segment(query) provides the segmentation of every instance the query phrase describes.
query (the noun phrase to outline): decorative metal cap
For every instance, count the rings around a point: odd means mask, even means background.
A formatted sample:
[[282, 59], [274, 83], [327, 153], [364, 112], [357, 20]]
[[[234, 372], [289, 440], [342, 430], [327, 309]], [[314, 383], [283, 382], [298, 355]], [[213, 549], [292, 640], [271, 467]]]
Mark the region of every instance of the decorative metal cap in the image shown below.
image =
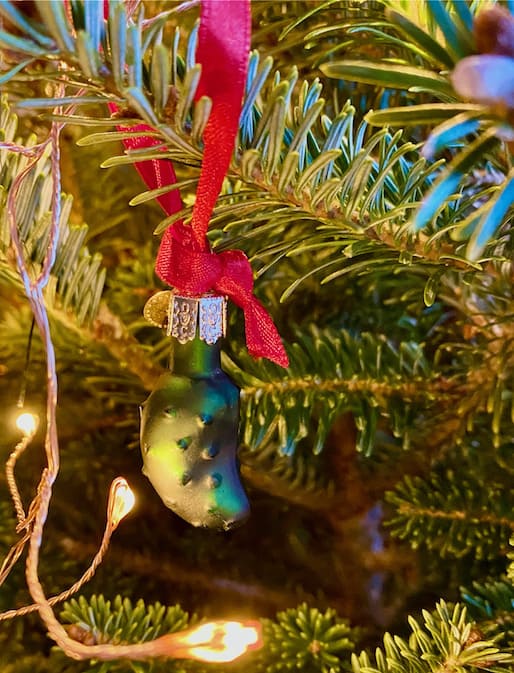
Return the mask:
[[208, 294], [198, 297], [183, 296], [172, 291], [167, 290], [156, 293], [148, 300], [144, 308], [144, 317], [152, 324], [165, 329], [168, 336], [174, 336], [181, 344], [192, 340], [197, 336], [208, 344], [213, 344], [220, 338], [226, 334], [226, 297], [220, 295]]

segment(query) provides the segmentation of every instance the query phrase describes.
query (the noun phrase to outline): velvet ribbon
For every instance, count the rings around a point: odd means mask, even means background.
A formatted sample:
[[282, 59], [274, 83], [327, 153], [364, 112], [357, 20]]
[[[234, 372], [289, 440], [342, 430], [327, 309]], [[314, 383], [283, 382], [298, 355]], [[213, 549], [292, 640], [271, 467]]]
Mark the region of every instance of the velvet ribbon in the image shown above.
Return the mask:
[[[253, 273], [246, 255], [240, 250], [230, 250], [218, 254], [211, 251], [207, 237], [209, 222], [231, 160], [237, 133], [247, 71], [248, 54], [250, 43], [250, 0], [202, 0], [198, 44], [196, 60], [203, 67], [196, 97], [207, 96], [212, 99], [212, 109], [204, 133], [204, 153], [191, 224], [177, 222], [167, 228], [162, 238], [156, 262], [156, 275], [183, 295], [198, 296], [210, 291], [226, 295], [244, 311], [247, 348], [254, 357], [265, 357], [284, 367], [288, 366], [288, 358], [277, 330], [269, 314], [253, 294]], [[171, 160], [163, 159], [139, 162], [134, 165], [149, 188], [153, 189], [176, 183], [176, 177]], [[182, 208], [179, 190], [173, 190], [157, 198], [160, 205], [169, 216]], [[162, 142], [152, 136], [124, 140], [125, 146], [130, 149], [158, 146]], [[129, 130], [154, 131], [148, 125], [139, 125]]]

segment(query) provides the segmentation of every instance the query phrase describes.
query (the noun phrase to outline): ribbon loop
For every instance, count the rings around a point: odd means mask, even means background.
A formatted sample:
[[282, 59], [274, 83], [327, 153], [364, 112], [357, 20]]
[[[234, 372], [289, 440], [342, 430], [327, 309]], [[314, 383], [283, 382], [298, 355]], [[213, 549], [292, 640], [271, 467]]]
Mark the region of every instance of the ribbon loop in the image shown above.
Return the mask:
[[204, 154], [191, 225], [197, 238], [205, 240], [210, 218], [230, 163], [239, 126], [239, 119], [247, 72], [248, 55], [250, 44], [250, 0], [202, 0], [198, 47], [195, 60], [203, 66], [196, 96], [208, 95], [212, 101], [212, 108], [204, 133]]
[[[247, 348], [254, 357], [265, 357], [284, 367], [288, 366], [288, 359], [277, 330], [270, 316], [253, 294], [253, 275], [250, 263], [242, 251], [232, 250], [217, 254], [211, 251], [206, 235], [210, 219], [234, 150], [245, 83], [250, 42], [250, 0], [202, 0], [197, 60], [203, 67], [196, 98], [207, 95], [212, 99], [212, 108], [204, 133], [204, 153], [191, 224], [187, 226], [180, 222], [170, 226], [163, 235], [156, 262], [155, 271], [158, 276], [181, 293], [194, 296], [213, 291], [226, 295], [244, 310]], [[163, 159], [139, 162], [134, 165], [151, 190], [177, 181], [171, 161]], [[157, 198], [164, 211], [169, 215], [179, 211], [183, 206], [177, 189]], [[159, 146], [160, 141], [152, 137], [124, 140], [126, 148]], [[131, 130], [154, 130], [150, 126], [140, 125]]]

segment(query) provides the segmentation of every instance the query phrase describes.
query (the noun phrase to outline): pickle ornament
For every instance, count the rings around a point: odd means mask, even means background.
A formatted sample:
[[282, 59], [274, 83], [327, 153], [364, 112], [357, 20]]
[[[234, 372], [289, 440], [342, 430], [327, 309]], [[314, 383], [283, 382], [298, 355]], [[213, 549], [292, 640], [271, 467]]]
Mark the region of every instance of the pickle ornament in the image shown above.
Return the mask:
[[[224, 326], [225, 301], [223, 297], [211, 296], [197, 298], [181, 297], [169, 292], [162, 292], [154, 296], [145, 309], [145, 316], [155, 324], [167, 327], [168, 334], [174, 337], [173, 362], [169, 372], [164, 373], [141, 409], [141, 448], [143, 460], [143, 472], [167, 507], [193, 525], [228, 530], [243, 522], [249, 516], [249, 503], [240, 480], [237, 458], [239, 411], [239, 390], [221, 368], [220, 355], [220, 339]], [[169, 306], [163, 318], [163, 307], [169, 300]]]

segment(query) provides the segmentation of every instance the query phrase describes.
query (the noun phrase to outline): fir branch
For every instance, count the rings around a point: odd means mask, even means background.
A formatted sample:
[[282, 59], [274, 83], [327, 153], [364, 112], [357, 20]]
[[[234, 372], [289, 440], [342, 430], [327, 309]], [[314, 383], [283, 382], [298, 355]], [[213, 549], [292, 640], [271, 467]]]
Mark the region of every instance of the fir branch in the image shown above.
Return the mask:
[[[60, 195], [59, 204], [59, 238], [51, 271], [52, 280], [45, 289], [46, 302], [50, 305], [55, 303], [57, 293], [64, 310], [73, 308], [78, 324], [92, 321], [97, 311], [104, 284], [105, 270], [101, 268], [101, 259], [99, 255], [91, 255], [83, 243], [88, 227], [81, 226], [73, 227], [68, 224], [71, 207], [71, 198]], [[56, 205], [52, 201], [52, 164], [49, 153], [43, 142], [36, 154], [37, 163], [25, 177], [19, 189], [18, 202], [23, 206], [16, 211], [16, 225], [34, 278], [43, 269], [50, 243], [52, 227], [51, 214]], [[10, 147], [4, 152], [0, 164], [0, 176], [2, 180], [0, 191], [0, 263], [15, 269], [15, 262], [10, 251], [11, 241], [9, 230], [8, 198], [16, 181], [29, 164], [23, 149], [28, 149], [17, 142], [16, 148]], [[4, 97], [1, 102], [0, 126], [6, 134], [6, 141], [12, 145], [15, 137], [17, 121], [10, 111]], [[28, 147], [34, 144], [34, 137], [27, 142]]]
[[294, 506], [298, 506], [314, 512], [327, 513], [338, 505], [339, 498], [336, 492], [335, 482], [331, 480], [326, 483], [326, 479], [320, 476], [320, 470], [316, 465], [312, 466], [309, 461], [301, 457], [293, 463], [276, 457], [269, 461], [270, 467], [262, 457], [256, 460], [242, 452], [241, 457], [241, 474], [246, 483], [257, 489]]
[[475, 558], [494, 558], [504, 553], [510, 532], [514, 529], [514, 523], [511, 516], [514, 493], [500, 485], [488, 484], [484, 487], [473, 480], [461, 477], [457, 483], [454, 472], [434, 473], [427, 479], [406, 477], [393, 492], [387, 493], [387, 500], [393, 505], [395, 512], [388, 523], [393, 535], [407, 539], [414, 548], [422, 546], [437, 550], [441, 555], [461, 557], [472, 553]]
[[462, 673], [477, 669], [484, 669], [497, 673], [508, 673], [512, 663], [512, 656], [509, 652], [503, 651], [491, 640], [484, 639], [473, 623], [467, 616], [465, 607], [459, 604], [452, 606], [441, 601], [433, 613], [423, 610], [423, 624], [413, 618], [409, 618], [409, 625], [412, 632], [408, 640], [385, 633], [383, 648], [378, 648], [373, 659], [365, 652], [352, 656], [352, 666], [354, 673]]
[[[403, 503], [397, 509], [398, 514], [410, 520], [417, 518], [421, 519], [446, 520], [452, 522], [458, 522], [471, 520], [476, 524], [484, 524], [506, 528], [514, 529], [514, 521], [507, 517], [503, 517], [490, 513], [482, 512], [478, 514], [467, 510], [454, 510], [448, 511], [426, 507], [424, 508], [415, 504]], [[395, 502], [392, 498], [390, 502]]]
[[[132, 550], [129, 555], [126, 550], [114, 542], [109, 548], [109, 557], [119, 570], [123, 571], [129, 576], [134, 574], [141, 577], [192, 588], [220, 596], [234, 596], [240, 599], [249, 598], [254, 602], [262, 604], [262, 610], [277, 609], [286, 604], [291, 604], [302, 598], [312, 601], [313, 597], [299, 588], [292, 592], [286, 588], [272, 589], [263, 584], [244, 582], [221, 576], [213, 576], [211, 572], [203, 572], [201, 568], [196, 570], [190, 567], [184, 568], [179, 562], [174, 562], [172, 558], [161, 558], [157, 560], [149, 554]], [[61, 547], [67, 555], [78, 561], [83, 561], [90, 558], [96, 552], [96, 545], [69, 538], [63, 538], [60, 542]]]
[[[148, 389], [152, 388], [161, 371], [148, 357], [143, 348], [131, 334], [122, 321], [100, 302], [106, 271], [101, 268], [99, 255], [91, 255], [83, 243], [87, 233], [86, 225], [72, 226], [68, 224], [72, 200], [63, 195], [59, 237], [55, 262], [51, 272], [51, 281], [45, 292], [47, 307], [53, 318], [58, 320], [80, 336], [83, 341], [94, 341], [105, 346], [120, 364], [134, 373]], [[30, 180], [24, 184], [20, 195], [23, 205], [18, 214], [18, 225], [23, 242], [30, 255], [33, 267], [33, 273], [37, 273], [45, 257], [50, 225], [49, 215], [51, 191], [50, 159], [46, 154], [40, 161]], [[1, 155], [0, 170], [4, 187], [0, 187], [0, 263], [4, 277], [17, 288], [21, 288], [21, 281], [16, 270], [16, 263], [9, 251], [10, 242], [6, 204], [9, 185], [13, 177], [22, 170], [26, 162], [23, 153], [5, 152]], [[13, 143], [17, 126], [17, 119], [10, 111], [4, 98], [2, 104], [0, 127], [5, 129], [7, 143]], [[26, 149], [33, 145], [33, 138]]]
[[514, 586], [503, 578], [496, 580], [491, 580], [483, 582], [475, 581], [470, 589], [461, 588], [462, 599], [467, 604], [470, 615], [476, 619], [485, 635], [489, 638], [493, 638], [503, 646], [511, 647], [514, 640]]
[[[147, 349], [140, 344], [120, 318], [112, 312], [104, 302], [100, 302], [96, 316], [89, 326], [78, 323], [74, 315], [68, 310], [56, 303], [50, 304], [49, 309], [50, 316], [71, 332], [76, 334], [82, 343], [94, 343], [105, 347], [121, 368], [132, 373], [139, 379], [146, 390], [152, 390], [157, 380], [163, 371], [158, 365], [154, 364]], [[10, 263], [2, 270], [8, 274], [9, 282], [18, 289], [22, 288], [20, 280], [14, 269], [14, 265], [10, 259]]]
[[[370, 153], [378, 145], [381, 151], [392, 157], [392, 149], [398, 139], [379, 132], [362, 146], [364, 128], [359, 128], [355, 138], [352, 137], [354, 111], [348, 104], [331, 124], [324, 118], [321, 126], [322, 138], [314, 125], [324, 106], [318, 82], [310, 86], [305, 82], [301, 88], [297, 106], [301, 114], [293, 114], [292, 89], [297, 79], [294, 73], [287, 79], [272, 86], [268, 92], [266, 108], [259, 97], [266, 81], [261, 76], [270, 69], [254, 55], [250, 64], [249, 98], [243, 112], [241, 138], [243, 142], [240, 168], [231, 173], [233, 178], [242, 180], [252, 192], [273, 193], [280, 203], [294, 209], [287, 217], [297, 217], [299, 209], [315, 223], [339, 221], [338, 228], [348, 236], [359, 238], [360, 226], [356, 226], [354, 213], [361, 207], [364, 217], [373, 220], [373, 208], [383, 213], [387, 204], [388, 220], [394, 219], [391, 213], [391, 196], [396, 200], [406, 189], [393, 183], [403, 174], [407, 180], [406, 165], [401, 155], [412, 150], [413, 146], [408, 143], [396, 155], [393, 162], [385, 162], [380, 156], [377, 162]], [[187, 139], [187, 125], [184, 121], [178, 135], [168, 127], [157, 126], [172, 151], [170, 156], [177, 160], [187, 159], [189, 164], [195, 155], [194, 146], [185, 144], [182, 138]], [[430, 172], [419, 163], [410, 167], [408, 181], [411, 200], [415, 196]], [[365, 191], [358, 197], [349, 191], [349, 182], [360, 169], [366, 173]], [[194, 91], [186, 88], [194, 86], [187, 76], [193, 70], [186, 70], [183, 82], [169, 82], [175, 86], [186, 87], [182, 92], [182, 100], [192, 100]], [[219, 207], [217, 214], [220, 224], [230, 217], [233, 229], [237, 227], [238, 219], [233, 217], [233, 208]], [[280, 128], [270, 128], [276, 122], [273, 111], [275, 104], [280, 104], [283, 96], [287, 104], [281, 114]], [[284, 127], [286, 118], [296, 120], [292, 128]], [[153, 123], [143, 109], [139, 110], [146, 122]], [[268, 140], [274, 137], [279, 141], [274, 150]], [[255, 116], [260, 120], [256, 127], [250, 125]], [[140, 153], [132, 153], [134, 161], [142, 158]], [[367, 214], [366, 202], [372, 207], [372, 214]], [[396, 171], [395, 164], [401, 166], [403, 161], [404, 167]], [[402, 210], [410, 205], [402, 201]], [[176, 71], [179, 65], [173, 65], [172, 72]], [[76, 70], [76, 64], [67, 64]], [[245, 206], [254, 208], [249, 201]], [[327, 192], [326, 187], [331, 185], [332, 189]], [[289, 136], [293, 140], [283, 142]]]
[[275, 621], [263, 620], [263, 629], [265, 645], [257, 657], [256, 666], [258, 671], [277, 671], [290, 670], [293, 666], [299, 669], [318, 671], [322, 673], [337, 672], [346, 669], [349, 661], [349, 655], [360, 636], [359, 630], [351, 628], [346, 620], [341, 619], [333, 609], [329, 609], [324, 613], [303, 603], [297, 607], [278, 613]]
[[119, 364], [121, 368], [126, 369], [138, 377], [145, 389], [152, 390], [163, 369], [153, 363], [147, 351], [129, 331], [118, 316], [111, 312], [105, 304], [101, 304], [98, 314], [92, 325], [92, 329], [85, 332], [85, 336], [106, 347], [110, 353]]
[[423, 382], [423, 386], [420, 386], [420, 382], [400, 381], [383, 382], [368, 378], [353, 377], [347, 380], [343, 380], [336, 378], [332, 379], [314, 380], [309, 374], [306, 378], [291, 378], [280, 381], [267, 381], [259, 385], [245, 385], [241, 391], [243, 396], [259, 396], [279, 392], [283, 394], [293, 393], [301, 391], [315, 391], [341, 393], [364, 394], [369, 393], [379, 401], [395, 395], [411, 400], [438, 395], [442, 402], [450, 398], [448, 391], [451, 387], [450, 382], [443, 377], [436, 377], [434, 381]]
[[82, 597], [72, 600], [65, 604], [61, 617], [70, 624], [77, 624], [84, 631], [89, 632], [93, 643], [108, 642], [118, 643], [127, 642], [138, 642], [155, 639], [162, 634], [183, 630], [196, 621], [194, 615], [192, 618], [178, 606], [166, 607], [158, 603], [147, 606], [141, 599], [133, 606], [129, 599], [117, 596], [112, 603], [101, 595], [93, 595], [89, 601]]
[[[475, 2], [470, 8], [466, 3], [433, 1], [422, 4], [414, 21], [406, 9], [386, 0], [382, 3], [383, 15], [379, 21], [363, 17], [351, 26], [348, 43], [356, 44], [362, 30], [375, 47], [374, 59], [359, 60], [329, 61], [320, 67], [326, 75], [375, 85], [412, 91], [412, 87], [431, 94], [443, 103], [416, 101], [415, 105], [372, 111], [365, 117], [371, 124], [397, 126], [433, 123], [437, 113], [443, 121], [432, 133], [422, 151], [425, 157], [432, 158], [446, 149], [454, 157], [413, 214], [411, 225], [413, 231], [432, 228], [437, 232], [447, 226], [443, 205], [455, 200], [455, 194], [464, 190], [471, 171], [489, 162], [502, 166], [505, 176], [501, 184], [493, 188], [482, 208], [472, 208], [455, 228], [454, 237], [459, 240], [469, 240], [462, 256], [470, 260], [487, 259], [486, 250], [498, 254], [499, 230], [513, 202], [513, 182], [508, 149], [501, 140], [508, 140], [512, 132], [512, 124], [507, 111], [510, 103], [503, 101], [501, 92], [494, 98], [481, 91], [490, 77], [486, 69], [486, 59], [473, 75], [463, 73], [468, 57], [476, 58], [478, 32], [473, 29], [482, 6]], [[502, 23], [508, 22], [509, 12], [497, 10], [497, 24], [491, 23], [489, 52], [495, 53], [494, 40], [501, 40]], [[462, 91], [460, 82], [467, 77], [470, 81], [468, 96]], [[470, 145], [465, 142], [470, 135], [476, 136]], [[459, 102], [459, 93], [465, 99]], [[448, 69], [455, 71], [449, 76]], [[430, 109], [431, 118], [426, 117]], [[376, 60], [377, 51], [381, 58]]]
[[[293, 453], [298, 442], [309, 435], [312, 439], [314, 453], [321, 451], [327, 433], [335, 419], [345, 411], [350, 410], [354, 413], [358, 427], [357, 448], [368, 454], [374, 445], [376, 424], [380, 416], [391, 418], [394, 432], [407, 442], [412, 431], [415, 402], [428, 405], [445, 400], [453, 384], [438, 375], [430, 376], [428, 364], [421, 349], [413, 343], [402, 343], [398, 347], [384, 337], [367, 333], [355, 336], [344, 330], [326, 329], [322, 331], [311, 326], [310, 335], [303, 334], [289, 351], [290, 365], [287, 374], [270, 364], [252, 362], [249, 357], [241, 356], [242, 366], [238, 367], [225, 356], [224, 365], [242, 390], [244, 429], [243, 436], [245, 444], [255, 449], [264, 448], [275, 441], [284, 455]], [[285, 393], [290, 403], [284, 407], [282, 400]], [[312, 434], [307, 430], [315, 425]]]
[[[331, 263], [315, 265], [308, 274], [329, 271], [324, 280], [330, 280], [359, 266], [348, 262], [349, 255], [338, 256], [340, 252], [364, 241], [368, 244], [367, 252], [389, 265], [393, 260], [390, 250], [377, 244], [376, 228], [403, 224], [405, 217], [430, 185], [430, 176], [434, 169], [419, 159], [413, 163], [404, 156], [416, 149], [411, 143], [399, 144], [399, 138], [379, 130], [363, 144], [365, 127], [360, 127], [353, 138], [353, 109], [347, 105], [332, 121], [319, 115], [325, 107], [319, 82], [305, 83], [299, 88], [298, 100], [293, 104], [292, 93], [296, 83], [295, 72], [271, 85], [264, 83], [270, 66], [253, 55], [249, 71], [248, 97], [241, 120], [241, 152], [229, 176], [242, 181], [246, 189], [232, 196], [232, 204], [218, 207], [214, 223], [224, 226], [230, 220], [231, 232], [245, 231], [246, 214], [254, 210], [253, 198], [258, 194], [272, 194], [277, 202], [267, 199], [266, 210], [286, 205], [283, 217], [288, 223], [300, 216], [306, 225], [300, 236], [305, 240], [304, 247], [282, 246], [278, 250], [270, 235], [283, 236], [283, 222], [278, 220], [275, 228], [254, 226], [253, 237], [266, 233], [269, 243], [260, 242], [260, 255], [272, 256], [272, 264], [284, 254], [295, 254], [321, 241], [318, 231], [320, 224], [329, 225], [333, 248]], [[151, 102], [163, 88], [160, 76], [158, 90], [146, 90], [134, 74], [127, 89], [120, 85], [127, 78], [121, 65], [127, 55], [116, 52], [120, 28], [121, 5], [112, 2], [113, 9], [109, 19], [112, 51], [103, 53], [104, 67], [117, 73], [117, 93], [162, 135], [170, 151], [158, 155], [197, 165], [200, 157], [189, 131], [205, 125], [194, 120], [200, 109], [192, 110], [191, 105], [197, 80], [192, 75], [196, 66], [188, 60], [184, 62], [174, 52], [166, 86], [180, 89], [180, 114], [173, 129], [166, 116], [166, 110], [153, 109]], [[426, 246], [400, 227], [395, 237], [403, 252], [419, 264], [428, 263]], [[128, 31], [136, 44], [144, 44], [148, 55], [143, 55], [143, 63], [161, 48], [160, 31], [154, 31], [144, 40], [142, 24], [134, 25]], [[435, 253], [436, 263], [448, 266], [465, 264], [465, 256], [453, 250], [452, 254]], [[61, 54], [76, 77], [81, 77], [80, 65], [66, 51]], [[143, 155], [133, 151], [119, 160], [139, 161]], [[161, 226], [189, 214], [187, 210], [165, 221]], [[194, 51], [194, 33], [188, 46], [188, 54]], [[294, 229], [292, 242], [298, 243], [299, 231]], [[266, 87], [267, 101], [263, 106], [261, 93]], [[184, 72], [180, 82], [173, 73]], [[232, 237], [226, 240], [231, 246], [236, 240]], [[84, 86], [91, 86], [91, 81], [84, 80]], [[56, 99], [47, 104], [60, 102]]]

